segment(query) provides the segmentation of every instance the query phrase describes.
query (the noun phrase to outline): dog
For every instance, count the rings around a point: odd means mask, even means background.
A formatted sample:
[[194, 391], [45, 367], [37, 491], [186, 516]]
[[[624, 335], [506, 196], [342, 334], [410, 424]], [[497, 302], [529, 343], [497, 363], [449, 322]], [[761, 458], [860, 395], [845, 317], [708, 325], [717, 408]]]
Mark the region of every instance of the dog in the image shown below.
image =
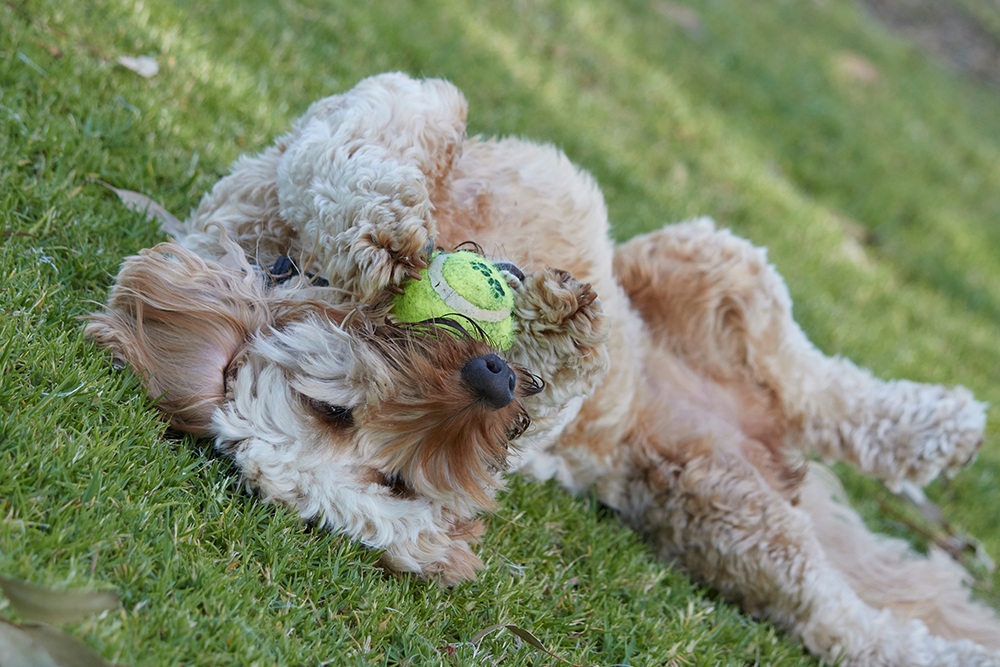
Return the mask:
[[[176, 238], [125, 260], [104, 310], [91, 316], [85, 333], [136, 371], [175, 428], [213, 438], [217, 450], [233, 459], [246, 485], [264, 500], [293, 508], [302, 519], [348, 535], [381, 552], [384, 566], [453, 585], [474, 577], [482, 563], [469, 547], [484, 531], [477, 515], [492, 509], [506, 470], [557, 481], [573, 492], [594, 494], [649, 540], [654, 550], [756, 616], [765, 617], [795, 635], [816, 655], [847, 665], [1000, 665], [1000, 624], [990, 611], [968, 600], [961, 568], [940, 554], [920, 558], [899, 541], [877, 539], [843, 503], [809, 455], [846, 462], [893, 486], [926, 483], [971, 462], [982, 442], [986, 409], [965, 389], [879, 379], [845, 359], [826, 357], [794, 323], [788, 289], [761, 249], [704, 219], [675, 224], [615, 246], [609, 237], [606, 206], [596, 182], [554, 147], [516, 139], [466, 138], [466, 100], [452, 84], [394, 73], [368, 78], [348, 92], [315, 102], [287, 134], [257, 156], [241, 158], [201, 201]], [[502, 354], [469, 322], [456, 317], [410, 325], [394, 323], [390, 312], [395, 294], [425, 266], [434, 247], [453, 248], [469, 240], [496, 263], [514, 290], [515, 344]]]

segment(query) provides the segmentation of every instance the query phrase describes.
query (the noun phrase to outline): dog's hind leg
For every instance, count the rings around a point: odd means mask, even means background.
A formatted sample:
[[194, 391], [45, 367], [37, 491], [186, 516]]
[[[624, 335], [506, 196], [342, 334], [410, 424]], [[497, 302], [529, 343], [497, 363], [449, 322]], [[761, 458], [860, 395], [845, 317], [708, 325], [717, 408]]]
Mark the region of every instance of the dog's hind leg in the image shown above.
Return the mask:
[[924, 485], [943, 471], [953, 473], [973, 457], [982, 441], [985, 418], [984, 405], [976, 401], [968, 390], [902, 381], [882, 381], [844, 358], [828, 357], [813, 346], [791, 316], [791, 302], [784, 282], [767, 260], [764, 251], [703, 219], [670, 227], [632, 240], [620, 247], [614, 260], [617, 275], [656, 339], [703, 372], [721, 383], [740, 383], [751, 392], [768, 393], [785, 420], [784, 445], [820, 453], [825, 459], [846, 459], [863, 472], [885, 480], [891, 487], [907, 480]]
[[798, 507], [810, 516], [816, 534], [829, 561], [867, 604], [880, 609], [889, 609], [901, 619], [917, 619], [925, 623], [933, 634], [949, 639], [969, 639], [993, 650], [1000, 650], [1000, 622], [992, 611], [970, 600], [965, 585], [971, 576], [943, 550], [933, 549], [927, 558], [914, 552], [905, 541], [872, 534], [860, 517], [848, 506], [840, 483], [829, 470], [817, 464], [811, 466], [801, 489]]
[[747, 611], [765, 617], [800, 637], [809, 650], [832, 662], [855, 667], [884, 667], [906, 665], [987, 667], [1000, 665], [1000, 656], [967, 640], [951, 641], [931, 635], [920, 620], [903, 621], [888, 611], [875, 609], [862, 601], [843, 577], [829, 563], [808, 516], [792, 506], [763, 480], [756, 470], [740, 456], [716, 447], [710, 435], [690, 442], [661, 443], [671, 436], [670, 424], [645, 419], [645, 432], [637, 432], [634, 442], [635, 474], [620, 508], [634, 527], [648, 536], [663, 559], [677, 561], [695, 577], [719, 590], [724, 596], [741, 604]]

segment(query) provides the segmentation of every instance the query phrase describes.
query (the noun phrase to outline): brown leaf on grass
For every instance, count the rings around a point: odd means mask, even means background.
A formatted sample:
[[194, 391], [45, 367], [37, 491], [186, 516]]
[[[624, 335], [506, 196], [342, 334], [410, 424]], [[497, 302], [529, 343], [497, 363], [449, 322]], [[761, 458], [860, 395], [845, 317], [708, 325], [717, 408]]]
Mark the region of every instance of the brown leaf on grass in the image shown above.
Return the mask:
[[859, 54], [848, 51], [837, 53], [834, 59], [834, 69], [840, 77], [850, 83], [865, 84], [871, 84], [877, 82], [880, 77], [879, 71], [873, 63]]
[[996, 565], [980, 542], [954, 526], [948, 521], [940, 508], [928, 498], [917, 485], [906, 483], [901, 488], [899, 492], [892, 494], [898, 499], [918, 511], [923, 522], [922, 526], [882, 500], [878, 501], [884, 512], [903, 524], [910, 530], [943, 550], [954, 560], [964, 567], [976, 579], [988, 584], [990, 575], [995, 571]]
[[60, 49], [52, 45], [46, 43], [40, 40], [36, 40], [37, 44], [46, 50], [54, 57], [58, 59], [62, 58], [63, 54]]
[[94, 55], [101, 59], [101, 60], [108, 61], [112, 60], [112, 57], [96, 45], [84, 43], [76, 43], [77, 48], [89, 51]]
[[49, 654], [33, 640], [31, 636], [16, 625], [0, 619], [0, 665], [7, 667], [59, 667]]
[[485, 636], [499, 629], [505, 629], [533, 647], [562, 662], [575, 667], [586, 667], [571, 662], [551, 652], [530, 632], [518, 626], [510, 624], [496, 624], [482, 629], [474, 635], [470, 642], [474, 646], [478, 644]]
[[97, 653], [73, 638], [45, 625], [37, 624], [29, 624], [19, 625], [0, 619], [0, 666], [5, 667], [110, 667]]
[[159, 70], [159, 65], [155, 58], [148, 56], [128, 57], [130, 56], [119, 56], [116, 60], [117, 63], [146, 78], [150, 78], [156, 75]]
[[97, 178], [93, 178], [94, 181], [114, 192], [129, 210], [144, 212], [148, 220], [158, 222], [163, 233], [172, 236], [177, 236], [183, 233], [182, 223], [161, 205], [145, 195], [132, 191], [117, 188]]
[[688, 33], [695, 36], [699, 35], [703, 32], [703, 27], [698, 13], [694, 10], [688, 7], [675, 3], [662, 0], [656, 3], [652, 6], [658, 13], [682, 27]]
[[[117, 594], [109, 591], [85, 591], [79, 590], [57, 591], [18, 580], [0, 577], [0, 589], [9, 600], [15, 611], [26, 619], [57, 625], [83, 619], [90, 615], [119, 607], [119, 598]], [[0, 660], [0, 665], [7, 666]]]

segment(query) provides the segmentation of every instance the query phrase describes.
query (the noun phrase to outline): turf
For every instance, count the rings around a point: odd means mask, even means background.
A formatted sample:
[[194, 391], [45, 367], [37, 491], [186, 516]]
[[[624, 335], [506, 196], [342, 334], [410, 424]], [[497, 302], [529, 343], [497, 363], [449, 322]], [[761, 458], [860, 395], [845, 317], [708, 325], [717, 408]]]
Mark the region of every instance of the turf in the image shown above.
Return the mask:
[[[520, 135], [557, 144], [602, 183], [618, 239], [704, 213], [764, 246], [790, 285], [798, 319], [819, 347], [871, 367], [877, 374], [968, 386], [990, 404], [1000, 405], [1000, 226], [1000, 96], [949, 70], [842, 0], [742, 3], [734, 1], [412, 2], [166, 0], [33, 1], [0, 3], [0, 369], [0, 574], [50, 586], [112, 588], [123, 594], [123, 609], [68, 628], [112, 662], [137, 665], [460, 664], [557, 664], [556, 660], [500, 631], [471, 646], [476, 631], [501, 622], [529, 630], [557, 655], [579, 664], [816, 665], [793, 639], [750, 619], [650, 556], [640, 539], [588, 499], [573, 499], [552, 486], [513, 480], [481, 550], [487, 567], [479, 581], [450, 590], [377, 570], [374, 555], [339, 537], [302, 528], [285, 512], [261, 505], [236, 486], [232, 469], [203, 443], [168, 433], [128, 372], [115, 372], [81, 335], [79, 318], [104, 298], [121, 258], [160, 240], [154, 224], [123, 208], [94, 178], [149, 195], [182, 217], [241, 153], [262, 148], [314, 99], [345, 90], [365, 76], [387, 70], [450, 78], [469, 97], [471, 133]], [[984, 450], [974, 467], [928, 490], [951, 522], [982, 539], [989, 554], [1000, 557], [1000, 412], [993, 408]], [[895, 502], [880, 486], [838, 469], [867, 519], [886, 532], [924, 541], [878, 508]], [[155, 55], [161, 72], [148, 80], [114, 63], [117, 56]], [[997, 606], [995, 574], [979, 579], [978, 594]]]

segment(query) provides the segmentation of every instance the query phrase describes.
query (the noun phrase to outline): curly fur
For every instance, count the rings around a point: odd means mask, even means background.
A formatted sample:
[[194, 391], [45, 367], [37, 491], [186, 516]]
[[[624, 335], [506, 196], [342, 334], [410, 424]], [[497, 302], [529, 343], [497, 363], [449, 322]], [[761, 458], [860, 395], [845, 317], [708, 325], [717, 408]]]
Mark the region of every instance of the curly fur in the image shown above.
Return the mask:
[[[365, 80], [350, 92], [316, 102], [287, 135], [256, 157], [242, 157], [187, 220], [183, 237], [125, 261], [105, 314], [94, 315], [87, 332], [139, 371], [177, 427], [212, 436], [262, 498], [292, 507], [305, 517], [384, 550], [385, 565], [454, 583], [472, 577], [481, 564], [467, 546], [483, 532], [475, 513], [490, 508], [501, 470], [511, 466], [539, 478], [555, 478], [572, 491], [593, 493], [646, 535], [656, 551], [745, 608], [795, 633], [817, 655], [849, 665], [1000, 665], [1000, 625], [990, 611], [967, 600], [958, 567], [938, 556], [923, 560], [898, 542], [877, 540], [804, 460], [808, 453], [846, 461], [889, 484], [924, 483], [970, 462], [982, 441], [985, 408], [966, 390], [879, 379], [845, 359], [825, 357], [793, 322], [787, 289], [762, 250], [703, 219], [666, 227], [617, 247], [609, 240], [606, 208], [596, 183], [555, 148], [514, 139], [465, 139], [466, 102], [450, 83], [389, 74]], [[465, 361], [494, 350], [474, 335], [453, 336], [446, 326], [396, 327], [386, 313], [394, 290], [422, 265], [432, 244], [452, 247], [475, 240], [488, 256], [518, 264], [525, 276], [507, 275], [515, 294], [517, 343], [505, 356], [518, 372], [518, 398], [503, 410], [487, 410], [458, 376]], [[283, 256], [330, 281], [331, 288], [316, 288], [307, 278], [268, 288], [257, 269]]]

